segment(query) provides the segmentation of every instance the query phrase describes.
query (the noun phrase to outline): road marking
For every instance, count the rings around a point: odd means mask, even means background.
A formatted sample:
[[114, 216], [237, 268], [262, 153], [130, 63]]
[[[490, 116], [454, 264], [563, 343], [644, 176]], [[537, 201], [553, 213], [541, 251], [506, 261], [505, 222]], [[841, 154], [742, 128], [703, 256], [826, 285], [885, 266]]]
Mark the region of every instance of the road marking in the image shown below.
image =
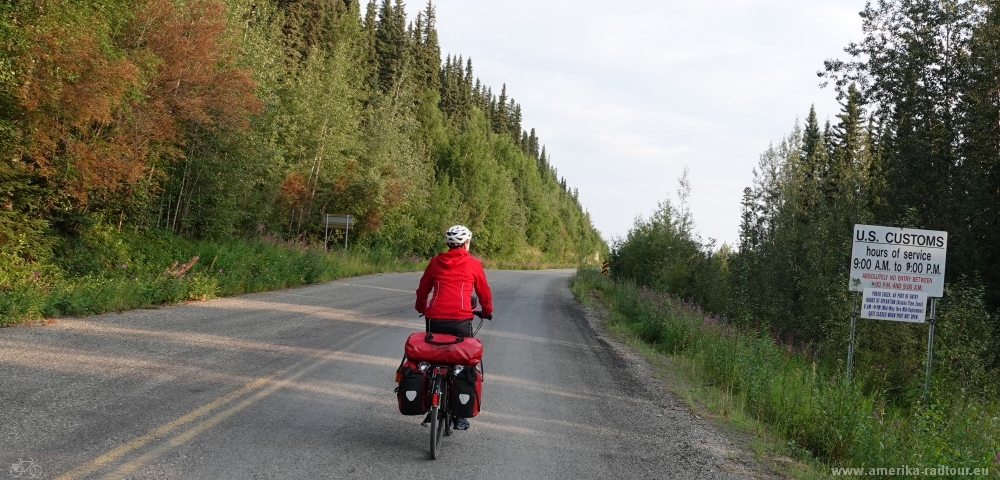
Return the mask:
[[346, 286], [375, 289], [390, 291], [400, 292], [412, 294], [416, 291], [413, 290], [406, 290], [390, 288], [386, 287], [382, 287], [367, 285], [357, 284], [343, 283], [342, 285]]
[[252, 396], [203, 421], [180, 433], [141, 456], [124, 464], [111, 473], [101, 478], [104, 479], [118, 479], [124, 477], [171, 449], [180, 446], [189, 441], [197, 435], [235, 414], [261, 399], [286, 386], [288, 382], [298, 377], [313, 368], [307, 368], [286, 379], [274, 383]]
[[72, 480], [89, 474], [116, 460], [122, 456], [168, 434], [172, 431], [186, 424], [191, 422], [215, 409], [265, 385], [273, 379], [306, 362], [304, 361], [290, 367], [280, 370], [268, 377], [256, 379], [241, 388], [192, 411], [172, 421], [162, 425], [137, 438], [133, 439], [118, 447], [60, 476], [57, 480]]
[[[318, 365], [336, 357], [341, 351], [336, 351], [300, 370], [287, 379], [274, 383], [277, 378], [306, 364], [308, 360], [300, 361], [293, 365], [279, 370], [270, 376], [254, 380], [241, 388], [158, 427], [58, 477], [57, 480], [72, 480], [89, 475], [115, 461], [123, 456], [171, 434], [172, 432], [249, 393], [264, 388], [264, 390], [210, 418], [172, 438], [168, 443], [172, 446], [179, 445], [206, 429], [285, 385], [288, 381], [292, 380], [313, 369]], [[117, 473], [131, 465], [131, 471], [140, 466], [139, 460], [147, 461], [152, 453], [162, 454], [166, 446], [162, 446], [124, 465], [106, 478], [119, 478], [128, 473]], [[363, 330], [343, 339], [349, 342], [371, 330]], [[340, 349], [350, 348], [358, 342], [354, 342]], [[184, 439], [178, 443], [174, 444], [180, 437]]]

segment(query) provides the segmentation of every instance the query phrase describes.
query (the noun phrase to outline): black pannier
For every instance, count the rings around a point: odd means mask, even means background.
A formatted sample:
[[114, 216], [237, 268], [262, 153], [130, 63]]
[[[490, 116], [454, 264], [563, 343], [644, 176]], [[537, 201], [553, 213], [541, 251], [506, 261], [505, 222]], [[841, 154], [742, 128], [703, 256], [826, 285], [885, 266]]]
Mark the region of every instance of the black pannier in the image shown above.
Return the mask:
[[483, 377], [481, 365], [474, 367], [466, 367], [460, 372], [454, 376], [454, 381], [451, 390], [451, 411], [454, 416], [468, 418], [475, 417], [479, 413], [481, 405], [481, 393]]
[[400, 413], [404, 415], [421, 415], [426, 413], [429, 409], [427, 395], [428, 390], [426, 373], [419, 370], [416, 363], [409, 361], [404, 361], [397, 374], [399, 381], [396, 391]]

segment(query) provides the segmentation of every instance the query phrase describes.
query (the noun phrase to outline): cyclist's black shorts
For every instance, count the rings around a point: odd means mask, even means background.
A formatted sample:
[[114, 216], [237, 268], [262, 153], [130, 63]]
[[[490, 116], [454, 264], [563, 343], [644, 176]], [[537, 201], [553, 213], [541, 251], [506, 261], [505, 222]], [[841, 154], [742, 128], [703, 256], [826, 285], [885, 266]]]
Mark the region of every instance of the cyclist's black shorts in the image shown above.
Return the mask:
[[427, 319], [427, 330], [432, 333], [440, 333], [454, 335], [460, 335], [466, 337], [472, 337], [472, 319], [462, 320], [438, 319]]

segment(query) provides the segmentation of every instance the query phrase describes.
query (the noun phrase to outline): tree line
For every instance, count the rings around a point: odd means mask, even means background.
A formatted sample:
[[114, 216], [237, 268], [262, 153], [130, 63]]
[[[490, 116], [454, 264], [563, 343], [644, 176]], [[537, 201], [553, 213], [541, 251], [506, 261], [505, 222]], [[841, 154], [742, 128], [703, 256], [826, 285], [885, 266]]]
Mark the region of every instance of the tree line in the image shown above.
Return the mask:
[[[823, 123], [814, 108], [780, 141], [761, 154], [752, 185], [744, 190], [739, 245], [717, 249], [692, 232], [690, 214], [668, 201], [650, 219], [642, 220], [612, 248], [614, 274], [691, 298], [735, 322], [771, 333], [778, 341], [835, 361], [845, 356], [850, 316], [856, 297], [847, 290], [853, 225], [866, 224], [948, 231], [949, 238], [945, 295], [940, 304], [935, 368], [965, 391], [993, 394], [1000, 379], [1000, 193], [1000, 5], [976, 1], [882, 0], [869, 3], [861, 14], [864, 38], [846, 47], [847, 58], [826, 61], [819, 77], [836, 92], [842, 110]], [[877, 378], [887, 379], [896, 400], [910, 399], [921, 390], [927, 331], [926, 325], [861, 320], [858, 329], [858, 362], [870, 385]], [[643, 269], [641, 257], [657, 257], [653, 268]]]
[[497, 260], [573, 262], [592, 257], [604, 247], [576, 193], [557, 172], [534, 130], [521, 126], [521, 107], [502, 87], [499, 96], [475, 77], [471, 59], [441, 54], [434, 6], [430, 3], [409, 23], [402, 0], [373, 1], [363, 6], [356, 0], [16, 0], [0, 4], [0, 235], [0, 252], [8, 266], [44, 263], [69, 241], [96, 224], [137, 232], [164, 232], [200, 239], [269, 234], [322, 243], [324, 213], [348, 213], [359, 219], [351, 235], [367, 248], [402, 254], [431, 255], [443, 246], [441, 231], [460, 222], [473, 229], [478, 253]]

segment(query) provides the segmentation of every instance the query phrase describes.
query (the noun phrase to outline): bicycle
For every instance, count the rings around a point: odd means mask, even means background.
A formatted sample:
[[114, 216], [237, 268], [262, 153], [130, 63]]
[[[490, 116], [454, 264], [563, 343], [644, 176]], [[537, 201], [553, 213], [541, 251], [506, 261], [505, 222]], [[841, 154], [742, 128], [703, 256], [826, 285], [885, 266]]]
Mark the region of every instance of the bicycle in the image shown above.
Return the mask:
[[[453, 432], [453, 417], [450, 405], [450, 394], [449, 390], [454, 381], [455, 376], [462, 372], [466, 368], [475, 368], [461, 365], [432, 364], [428, 362], [418, 362], [418, 368], [424, 372], [430, 372], [431, 376], [428, 382], [428, 398], [430, 398], [430, 409], [427, 416], [422, 424], [430, 424], [430, 453], [431, 459], [437, 459], [439, 455], [440, 443], [443, 436], [450, 436]], [[474, 310], [474, 315], [479, 318], [479, 324], [472, 333], [473, 338], [483, 326], [483, 319], [481, 311]], [[473, 308], [478, 307], [477, 299], [472, 297]], [[461, 336], [456, 341], [446, 343], [457, 343], [463, 341]]]
[[453, 379], [452, 370], [461, 366], [434, 365], [430, 367], [432, 374], [429, 384], [429, 390], [431, 402], [430, 410], [428, 415], [430, 419], [430, 451], [431, 459], [438, 459], [440, 443], [443, 436], [450, 436], [453, 431], [453, 423], [449, 400], [449, 386]]

